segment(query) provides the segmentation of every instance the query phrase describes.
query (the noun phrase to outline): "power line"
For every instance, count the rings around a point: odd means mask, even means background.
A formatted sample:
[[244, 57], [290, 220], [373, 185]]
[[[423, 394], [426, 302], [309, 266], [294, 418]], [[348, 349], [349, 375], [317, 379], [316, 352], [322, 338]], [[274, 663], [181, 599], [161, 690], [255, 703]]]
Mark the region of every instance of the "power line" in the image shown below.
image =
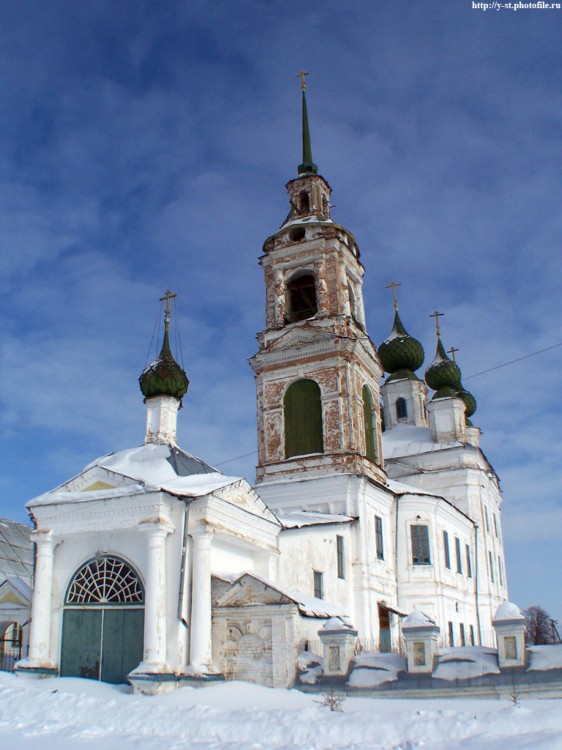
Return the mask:
[[[517, 358], [465, 377], [463, 377], [463, 381], [494, 371], [518, 362], [538, 355], [556, 348], [562, 346], [562, 342], [550, 346]], [[223, 461], [215, 464], [215, 466], [222, 466], [228, 463], [257, 454], [257, 450], [252, 452]]]
[[492, 367], [474, 374], [464, 377], [463, 376], [463, 380], [467, 380], [498, 369], [505, 367], [512, 364], [538, 355], [558, 347], [562, 346], [562, 342], [560, 342], [532, 353], [522, 356], [512, 360]]

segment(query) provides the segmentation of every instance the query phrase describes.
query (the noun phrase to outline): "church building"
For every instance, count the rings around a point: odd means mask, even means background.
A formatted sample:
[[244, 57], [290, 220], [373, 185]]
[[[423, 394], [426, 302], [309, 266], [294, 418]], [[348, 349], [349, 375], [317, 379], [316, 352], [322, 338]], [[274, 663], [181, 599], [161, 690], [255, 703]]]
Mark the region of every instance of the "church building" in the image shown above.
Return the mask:
[[28, 657], [18, 663], [18, 674], [80, 676], [118, 683], [128, 681], [144, 693], [219, 679], [248, 680], [270, 686], [291, 686], [296, 679], [298, 656], [304, 650], [321, 653], [320, 632], [328, 621], [356, 631], [363, 648], [379, 652], [401, 649], [401, 618], [419, 609], [439, 626], [442, 644], [494, 646], [491, 618], [508, 596], [501, 530], [501, 497], [497, 476], [480, 447], [480, 430], [470, 422], [477, 403], [462, 385], [460, 367], [445, 349], [436, 312], [436, 355], [425, 371], [425, 382], [416, 373], [425, 361], [422, 345], [407, 333], [399, 315], [394, 283], [394, 323], [388, 338], [376, 349], [366, 329], [362, 290], [363, 268], [354, 234], [331, 219], [331, 188], [313, 163], [303, 78], [303, 158], [295, 178], [288, 182], [289, 214], [278, 230], [265, 241], [260, 261], [265, 277], [265, 326], [258, 336], [258, 351], [250, 360], [256, 381], [258, 460], [255, 486], [238, 477], [229, 477], [176, 445], [177, 416], [189, 385], [186, 374], [174, 358], [169, 344], [170, 292], [165, 293], [165, 326], [161, 353], [139, 378], [147, 413], [145, 444], [101, 457], [63, 485], [29, 502], [36, 548], [35, 575]]

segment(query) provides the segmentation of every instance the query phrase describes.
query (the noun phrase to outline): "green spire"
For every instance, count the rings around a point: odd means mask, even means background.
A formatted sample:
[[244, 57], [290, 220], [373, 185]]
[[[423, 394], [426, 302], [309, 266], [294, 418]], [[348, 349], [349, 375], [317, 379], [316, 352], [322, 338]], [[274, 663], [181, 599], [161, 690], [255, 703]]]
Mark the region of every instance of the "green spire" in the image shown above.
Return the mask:
[[312, 162], [312, 154], [310, 133], [307, 108], [306, 95], [306, 87], [305, 76], [309, 74], [303, 70], [298, 74], [301, 80], [302, 100], [302, 130], [303, 152], [303, 161], [298, 167], [298, 174], [311, 173], [318, 174], [318, 166]]
[[393, 293], [394, 313], [394, 320], [391, 335], [377, 348], [383, 369], [391, 375], [386, 382], [407, 378], [414, 380], [418, 379], [414, 373], [423, 363], [424, 351], [420, 342], [408, 334], [402, 323], [398, 311], [398, 304], [396, 294], [396, 288], [402, 284], [393, 282], [385, 288], [391, 288]]

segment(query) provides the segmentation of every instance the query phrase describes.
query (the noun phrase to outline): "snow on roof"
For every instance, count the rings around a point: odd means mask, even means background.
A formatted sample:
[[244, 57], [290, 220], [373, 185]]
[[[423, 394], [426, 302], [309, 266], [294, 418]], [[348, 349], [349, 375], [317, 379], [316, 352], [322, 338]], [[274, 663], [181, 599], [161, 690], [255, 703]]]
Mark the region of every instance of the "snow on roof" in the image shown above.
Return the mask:
[[528, 647], [529, 659], [528, 671], [544, 671], [554, 669], [562, 669], [562, 644], [550, 644], [548, 645], [537, 645]]
[[281, 515], [277, 514], [277, 517], [285, 528], [298, 528], [315, 525], [348, 523], [355, 520], [349, 516], [338, 514], [329, 514], [304, 511], [296, 511]]
[[284, 588], [277, 583], [270, 580], [251, 571], [244, 571], [243, 573], [234, 576], [227, 574], [220, 574], [220, 578], [224, 580], [230, 581], [233, 585], [237, 583], [245, 576], [249, 576], [255, 579], [293, 601], [298, 607], [300, 612], [303, 616], [321, 618], [332, 618], [336, 617], [349, 621], [348, 613], [341, 607], [304, 593]]
[[386, 460], [407, 455], [411, 455], [449, 449], [455, 447], [462, 447], [463, 444], [458, 441], [442, 442], [435, 442], [431, 435], [431, 429], [412, 425], [401, 424], [383, 432], [383, 452]]
[[279, 229], [283, 229], [292, 226], [306, 224], [334, 224], [333, 220], [329, 218], [326, 218], [318, 214], [315, 214], [310, 216], [304, 217], [298, 217], [289, 221], [284, 222]]
[[492, 622], [519, 620], [525, 620], [524, 616], [517, 605], [508, 601], [501, 604], [492, 620]]
[[161, 490], [177, 496], [199, 497], [241, 481], [240, 477], [229, 477], [200, 460], [171, 445], [149, 444], [104, 456], [90, 463], [83, 472], [99, 467], [128, 479], [134, 480], [134, 484], [129, 484], [119, 487], [90, 491], [68, 490], [64, 485], [29, 502], [27, 507], [64, 502], [75, 502], [131, 495], [152, 490]]
[[436, 625], [436, 621], [421, 610], [413, 610], [402, 622], [402, 628], [430, 627]]
[[456, 648], [443, 649], [437, 653], [438, 663], [433, 673], [433, 678], [451, 681], [477, 678], [489, 674], [499, 674], [500, 670], [498, 664], [497, 651], [491, 648], [483, 647], [460, 647]]

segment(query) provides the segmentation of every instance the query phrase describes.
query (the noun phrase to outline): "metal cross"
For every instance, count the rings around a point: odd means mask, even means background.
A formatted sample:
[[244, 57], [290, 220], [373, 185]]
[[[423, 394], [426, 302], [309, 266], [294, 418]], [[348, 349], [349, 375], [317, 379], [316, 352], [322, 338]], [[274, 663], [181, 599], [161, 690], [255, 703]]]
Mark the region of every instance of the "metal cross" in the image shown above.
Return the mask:
[[393, 298], [394, 310], [396, 311], [398, 310], [398, 306], [396, 292], [396, 288], [401, 285], [401, 283], [393, 282], [389, 283], [391, 284], [385, 286], [385, 288], [392, 288]]
[[309, 75], [309, 73], [304, 71], [305, 70], [301, 70], [298, 75], [299, 78], [300, 76], [301, 82], [301, 89], [304, 93], [306, 90], [306, 85], [305, 76]]
[[450, 350], [447, 351], [447, 353], [451, 354], [452, 360], [454, 363], [455, 361], [455, 353], [459, 351], [459, 349], [453, 346]]
[[170, 300], [177, 297], [177, 294], [172, 292], [168, 288], [163, 297], [158, 301], [166, 301], [165, 320], [165, 324], [168, 325], [170, 320]]
[[429, 316], [435, 318], [435, 324], [437, 337], [440, 338], [441, 332], [440, 330], [438, 318], [444, 315], [445, 314], [438, 312], [440, 311], [434, 311], [434, 313]]

